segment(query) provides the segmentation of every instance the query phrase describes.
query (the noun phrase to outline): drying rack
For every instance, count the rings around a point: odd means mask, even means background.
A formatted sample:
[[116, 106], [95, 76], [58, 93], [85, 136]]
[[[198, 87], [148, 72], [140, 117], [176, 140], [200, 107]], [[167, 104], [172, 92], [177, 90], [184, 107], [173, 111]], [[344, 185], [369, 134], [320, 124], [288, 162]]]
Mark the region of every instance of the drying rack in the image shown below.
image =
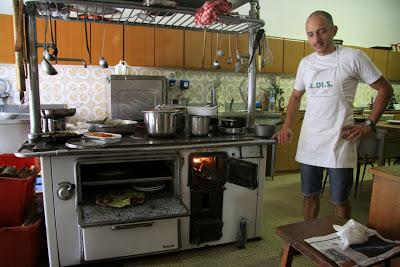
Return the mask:
[[[219, 20], [210, 25], [204, 26], [195, 24], [194, 20], [197, 9], [183, 6], [174, 8], [147, 6], [143, 5], [141, 0], [50, 0], [23, 0], [26, 25], [25, 37], [28, 55], [30, 88], [29, 93], [30, 115], [30, 133], [28, 137], [29, 143], [35, 143], [41, 138], [42, 132], [40, 121], [40, 106], [37, 43], [36, 34], [36, 17], [50, 17], [57, 19], [71, 21], [83, 21], [97, 23], [104, 23], [166, 28], [200, 31], [205, 29], [210, 32], [215, 32], [233, 34], [248, 33], [249, 45], [249, 54], [253, 55], [253, 45], [256, 31], [264, 26], [264, 21], [259, 18], [259, 0], [231, 0], [234, 9], [247, 3], [250, 3], [250, 10], [248, 15], [219, 16]], [[256, 79], [255, 60], [248, 66], [248, 100], [247, 125], [248, 129], [254, 129], [255, 117], [255, 85]], [[191, 1], [197, 3], [206, 1]]]
[[[172, 28], [178, 29], [199, 30], [205, 29], [202, 25], [195, 24], [194, 17], [196, 13], [196, 9], [183, 7], [169, 8], [150, 6], [144, 6], [141, 2], [121, 0], [95, 0], [83, 1], [55, 0], [51, 1], [39, 0], [25, 0], [25, 4], [32, 4], [37, 12], [37, 16], [41, 16], [45, 17], [51, 15], [53, 18], [74, 21], [82, 21], [129, 25]], [[227, 33], [241, 33], [246, 32], [251, 28], [260, 28], [264, 26], [264, 21], [256, 18], [251, 18], [250, 15], [240, 15], [236, 13], [231, 16], [220, 16], [218, 21], [210, 25], [206, 26], [207, 31], [215, 31]]]

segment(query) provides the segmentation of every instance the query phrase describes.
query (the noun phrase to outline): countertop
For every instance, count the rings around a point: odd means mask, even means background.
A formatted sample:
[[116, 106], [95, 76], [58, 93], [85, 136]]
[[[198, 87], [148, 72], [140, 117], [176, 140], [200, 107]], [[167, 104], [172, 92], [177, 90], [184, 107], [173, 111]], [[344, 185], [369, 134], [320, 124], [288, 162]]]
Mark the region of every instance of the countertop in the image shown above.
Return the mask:
[[369, 169], [369, 172], [373, 174], [374, 175], [380, 175], [385, 174], [388, 176], [390, 176], [396, 179], [400, 179], [400, 165], [392, 165], [390, 166], [380, 166]]

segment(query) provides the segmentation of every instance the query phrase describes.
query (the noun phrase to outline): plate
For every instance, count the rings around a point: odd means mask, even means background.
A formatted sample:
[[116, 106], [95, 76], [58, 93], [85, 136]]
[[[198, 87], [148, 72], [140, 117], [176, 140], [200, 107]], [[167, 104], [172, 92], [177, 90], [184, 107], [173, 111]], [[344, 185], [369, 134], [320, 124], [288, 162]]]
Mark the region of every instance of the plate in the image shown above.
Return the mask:
[[87, 132], [83, 134], [84, 137], [90, 139], [102, 140], [110, 142], [118, 142], [121, 138], [122, 137], [121, 134], [110, 133], [106, 132]]
[[76, 138], [78, 139], [74, 139], [68, 140], [65, 144], [65, 146], [69, 148], [93, 148], [106, 146], [109, 142], [103, 140], [97, 139], [88, 139]]
[[385, 120], [389, 123], [394, 124], [400, 124], [400, 120]]

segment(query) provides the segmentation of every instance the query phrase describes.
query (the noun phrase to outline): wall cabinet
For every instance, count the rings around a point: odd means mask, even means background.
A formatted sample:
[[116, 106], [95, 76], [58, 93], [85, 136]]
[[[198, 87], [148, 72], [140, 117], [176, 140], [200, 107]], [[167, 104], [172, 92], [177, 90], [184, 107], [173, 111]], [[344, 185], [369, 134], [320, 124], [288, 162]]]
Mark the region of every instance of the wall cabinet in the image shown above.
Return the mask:
[[283, 58], [284, 53], [283, 48], [284, 48], [283, 43], [283, 39], [281, 38], [267, 37], [268, 46], [271, 52], [272, 56], [272, 62], [268, 63], [266, 67], [266, 72], [273, 73], [282, 73], [283, 71]]
[[300, 169], [300, 164], [295, 161], [295, 157], [302, 123], [304, 116], [304, 112], [297, 112], [292, 129], [293, 133], [292, 139], [291, 143], [283, 145], [281, 144], [277, 144], [276, 154], [275, 169], [276, 172], [295, 171]]
[[125, 26], [124, 29], [124, 60], [131, 66], [140, 66], [153, 67], [155, 64], [155, 59], [154, 57], [155, 53], [154, 48], [155, 32], [154, 28], [147, 27], [131, 26]]
[[[91, 63], [87, 50], [86, 45], [85, 28], [85, 24], [81, 22], [69, 21], [65, 21], [58, 20], [56, 23], [56, 34], [58, 50], [58, 58], [73, 58], [78, 59], [83, 58], [89, 66]], [[80, 65], [82, 62], [64, 61], [58, 61], [59, 64], [69, 64]], [[87, 29], [89, 48], [90, 46], [90, 23], [87, 23]]]
[[105, 58], [109, 66], [113, 66], [118, 64], [119, 60], [123, 59], [123, 25], [117, 25], [98, 23], [92, 23], [91, 26], [91, 45], [92, 65], [98, 65], [98, 62], [101, 56]]
[[387, 79], [395, 81], [400, 81], [400, 52], [393, 51], [389, 51], [388, 54], [387, 76]]
[[154, 45], [155, 51], [154, 55], [156, 67], [169, 67], [182, 68], [184, 64], [183, 60], [184, 32], [185, 31], [173, 29], [156, 28], [155, 31]]
[[383, 76], [386, 77], [387, 68], [388, 58], [388, 51], [386, 50], [377, 49], [373, 49], [373, 53], [372, 60], [378, 68], [382, 73]]
[[[202, 31], [193, 31], [185, 30], [184, 43], [184, 67], [190, 69], [211, 69], [212, 56], [211, 55], [211, 44], [212, 42], [211, 37], [211, 33]], [[203, 54], [204, 56], [204, 63], [203, 60]]]
[[295, 40], [291, 40], [285, 39], [283, 44], [284, 46], [284, 61], [283, 65], [284, 67], [283, 72], [287, 74], [296, 74], [298, 66], [301, 60], [304, 56], [304, 41]]
[[0, 15], [0, 24], [2, 28], [1, 30], [0, 37], [0, 63], [15, 63], [14, 44], [13, 23], [13, 17], [10, 15]]

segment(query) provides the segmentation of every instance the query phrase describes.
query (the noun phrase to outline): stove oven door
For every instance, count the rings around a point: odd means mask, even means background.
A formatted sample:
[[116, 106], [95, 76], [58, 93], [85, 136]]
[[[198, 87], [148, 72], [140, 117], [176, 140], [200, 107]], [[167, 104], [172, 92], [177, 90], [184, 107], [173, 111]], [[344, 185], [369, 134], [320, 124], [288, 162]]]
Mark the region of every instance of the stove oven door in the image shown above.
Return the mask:
[[254, 189], [258, 188], [258, 165], [254, 163], [234, 158], [229, 158], [227, 162], [227, 182], [231, 183], [254, 190]]

